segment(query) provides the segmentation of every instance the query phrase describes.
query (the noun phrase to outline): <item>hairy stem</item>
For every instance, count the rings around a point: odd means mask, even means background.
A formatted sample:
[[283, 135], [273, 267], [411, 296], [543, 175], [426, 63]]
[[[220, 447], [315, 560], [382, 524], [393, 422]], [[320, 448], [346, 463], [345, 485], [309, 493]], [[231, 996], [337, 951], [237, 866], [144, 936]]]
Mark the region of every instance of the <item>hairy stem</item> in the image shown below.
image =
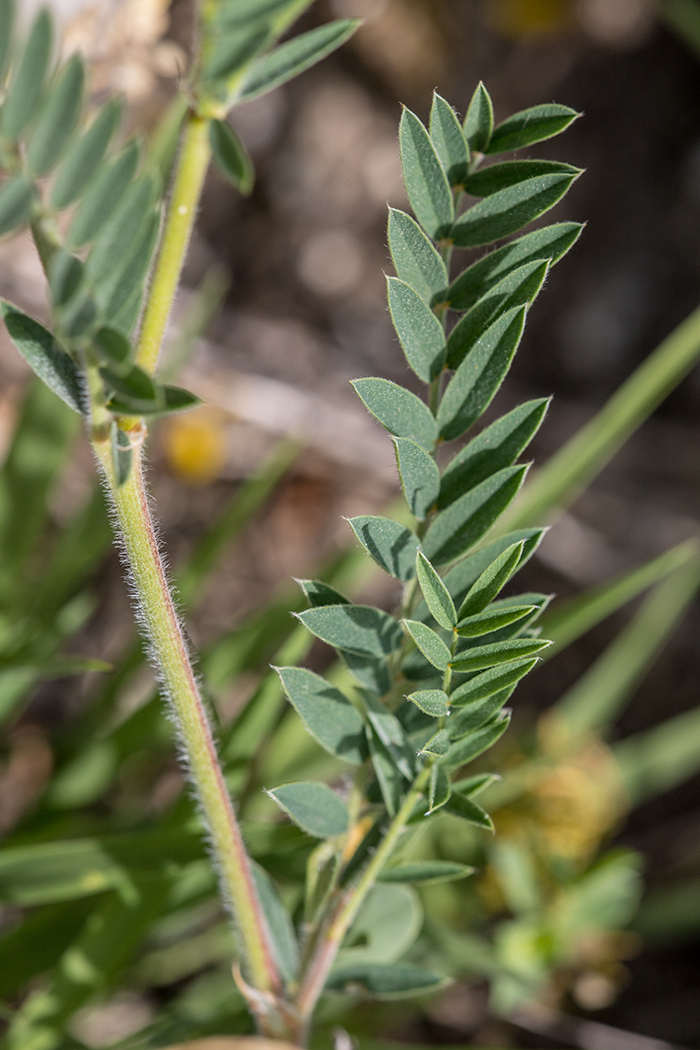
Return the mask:
[[164, 689], [172, 703], [190, 771], [210, 837], [224, 893], [230, 902], [251, 982], [257, 989], [273, 993], [279, 991], [279, 980], [272, 956], [267, 929], [253, 881], [251, 870], [231, 801], [223, 777], [205, 708], [192, 667], [180, 623], [168, 585], [150, 513], [141, 463], [140, 448], [135, 448], [129, 478], [119, 486], [114, 472], [109, 435], [101, 428], [93, 435], [93, 448], [109, 488], [145, 631], [152, 645], [152, 656]]
[[142, 323], [135, 363], [151, 374], [155, 371], [164, 335], [179, 281], [184, 258], [196, 216], [196, 211], [211, 154], [209, 142], [209, 120], [190, 111], [185, 119], [178, 162], [160, 247]]

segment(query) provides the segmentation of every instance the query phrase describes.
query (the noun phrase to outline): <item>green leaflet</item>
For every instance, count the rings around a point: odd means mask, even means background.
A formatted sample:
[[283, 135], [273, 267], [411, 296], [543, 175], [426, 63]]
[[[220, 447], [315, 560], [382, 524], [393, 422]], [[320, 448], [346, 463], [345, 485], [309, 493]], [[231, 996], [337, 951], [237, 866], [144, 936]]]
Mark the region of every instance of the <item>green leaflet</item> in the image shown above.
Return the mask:
[[67, 146], [74, 131], [82, 107], [85, 76], [85, 69], [80, 56], [74, 56], [67, 64], [57, 84], [51, 88], [48, 100], [36, 127], [29, 140], [27, 158], [29, 170], [35, 175], [43, 175], [53, 167]]
[[24, 174], [7, 178], [0, 187], [0, 236], [29, 221], [35, 192], [31, 180]]
[[451, 657], [449, 648], [442, 640], [439, 635], [424, 624], [418, 621], [403, 619], [403, 624], [416, 645], [428, 661], [439, 670], [444, 672], [448, 667]]
[[522, 558], [524, 543], [519, 541], [506, 548], [484, 570], [470, 588], [461, 605], [459, 611], [460, 625], [462, 619], [482, 612], [493, 600], [519, 566]]
[[529, 262], [550, 259], [550, 268], [563, 257], [578, 239], [583, 229], [581, 224], [566, 222], [551, 225], [528, 233], [479, 259], [457, 277], [450, 287], [445, 297], [453, 310], [467, 310], [495, 284], [513, 270]]
[[229, 84], [235, 85], [236, 75], [241, 75], [247, 65], [265, 49], [273, 40], [274, 34], [269, 24], [262, 21], [257, 21], [228, 32], [224, 26], [214, 26], [203, 36], [201, 80], [206, 87], [207, 94], [213, 94], [222, 101], [227, 100], [230, 92]]
[[451, 631], [457, 623], [457, 615], [454, 603], [444, 583], [423, 553], [418, 551], [415, 564], [416, 573], [424, 598], [433, 617], [440, 626]]
[[402, 726], [394, 714], [390, 712], [378, 698], [371, 694], [365, 694], [364, 699], [367, 716], [373, 731], [388, 753], [399, 772], [409, 781], [413, 778], [415, 771], [414, 753], [406, 737]]
[[244, 145], [235, 131], [227, 121], [212, 120], [209, 125], [209, 136], [213, 159], [216, 166], [221, 175], [242, 194], [246, 196], [252, 192], [255, 176], [253, 164]]
[[334, 51], [353, 35], [360, 24], [360, 19], [342, 19], [327, 24], [296, 37], [253, 62], [238, 95], [238, 102], [244, 102], [260, 96], [287, 82], [315, 64]]
[[453, 109], [441, 96], [434, 92], [430, 116], [429, 128], [431, 140], [449, 182], [453, 186], [464, 185], [467, 176], [469, 157], [469, 148], [461, 125]]
[[424, 744], [419, 753], [421, 755], [429, 755], [439, 757], [443, 756], [449, 750], [450, 744], [450, 738], [449, 733], [444, 729], [439, 730]]
[[434, 459], [413, 441], [407, 438], [394, 438], [398, 470], [405, 498], [410, 510], [419, 521], [424, 519], [437, 498], [440, 486], [440, 473]]
[[[455, 742], [447, 753], [441, 760], [441, 764], [450, 769], [464, 765], [492, 747], [505, 732], [510, 722], [510, 716], [502, 711], [500, 719], [487, 724], [483, 727], [459, 741]], [[451, 799], [463, 797], [453, 793]]]
[[449, 799], [451, 794], [451, 790], [450, 778], [441, 764], [436, 762], [431, 769], [428, 787], [428, 814], [444, 806]]
[[345, 991], [351, 994], [359, 991], [378, 999], [395, 999], [411, 997], [424, 993], [437, 991], [446, 984], [446, 978], [417, 967], [405, 965], [365, 964], [339, 966], [332, 970], [325, 987], [329, 990]]
[[437, 421], [441, 435], [446, 440], [454, 440], [462, 434], [479, 418], [493, 398], [507, 373], [520, 341], [525, 324], [526, 306], [510, 309], [491, 324], [456, 371], [444, 394], [438, 410]]
[[578, 176], [567, 174], [538, 176], [494, 193], [480, 201], [466, 212], [452, 227], [450, 238], [456, 247], [470, 248], [488, 244], [508, 236], [524, 227], [553, 207], [565, 194]]
[[524, 565], [535, 552], [547, 531], [546, 527], [513, 531], [493, 541], [474, 554], [465, 559], [447, 573], [444, 579], [449, 591], [458, 606], [470, 588], [482, 572], [492, 563], [495, 558], [514, 543], [523, 541], [523, 552], [519, 565]]
[[494, 827], [493, 822], [488, 814], [479, 806], [469, 798], [454, 793], [445, 805], [445, 811], [466, 821], [480, 828], [494, 832]]
[[393, 883], [398, 882], [418, 884], [426, 884], [458, 880], [473, 874], [477, 869], [451, 861], [424, 861], [404, 864], [388, 868], [381, 872], [378, 878], [378, 882]]
[[549, 264], [548, 260], [537, 260], [517, 268], [495, 285], [468, 311], [451, 331], [447, 346], [447, 366], [452, 369], [456, 369], [494, 321], [509, 310], [521, 306], [529, 306], [534, 300], [541, 289], [548, 272]]
[[465, 179], [464, 188], [467, 193], [476, 197], [485, 197], [495, 192], [520, 183], [536, 176], [562, 174], [577, 176], [582, 174], [582, 170], [566, 163], [536, 159], [538, 160], [508, 161], [477, 170]]
[[97, 292], [98, 303], [108, 300], [118, 282], [121, 271], [115, 264], [115, 260], [121, 260], [128, 256], [151, 217], [157, 193], [155, 179], [148, 175], [140, 175], [127, 189], [112, 216], [103, 226], [86, 261], [86, 271]]
[[614, 746], [613, 753], [618, 765], [624, 786], [634, 804], [672, 789], [697, 773], [699, 761], [698, 739], [700, 735], [700, 711], [695, 707], [675, 717], [668, 719], [652, 729], [630, 735]]
[[521, 486], [527, 471], [527, 467], [515, 466], [500, 471], [480, 484], [453, 503], [432, 522], [425, 536], [422, 546], [425, 555], [433, 564], [442, 565], [457, 558], [475, 544], [490, 528], [514, 497]]
[[298, 946], [291, 917], [280, 897], [269, 875], [257, 862], [251, 861], [251, 870], [262, 910], [270, 936], [271, 946], [280, 975], [287, 981], [293, 980], [296, 975], [299, 963]]
[[395, 620], [387, 614], [373, 607], [361, 605], [338, 605], [321, 607], [294, 614], [314, 635], [329, 644], [362, 656], [383, 657], [399, 648], [403, 637], [401, 629]]
[[393, 208], [389, 208], [388, 229], [388, 240], [393, 263], [398, 277], [416, 291], [426, 303], [431, 304], [434, 298], [445, 293], [449, 282], [445, 264], [430, 240], [411, 216], [404, 212]]
[[88, 129], [70, 146], [60, 166], [51, 192], [50, 201], [52, 207], [59, 210], [65, 208], [79, 197], [99, 167], [109, 144], [122, 119], [124, 106], [121, 98], [112, 98], [102, 107]]
[[358, 654], [342, 649], [338, 649], [339, 654], [350, 672], [358, 682], [368, 690], [373, 692], [380, 696], [384, 695], [389, 690], [391, 681], [385, 659]]
[[407, 195], [417, 219], [428, 235], [437, 241], [448, 233], [454, 217], [454, 208], [452, 195], [448, 181], [427, 131], [417, 116], [408, 109], [404, 109], [399, 128], [399, 139], [402, 165]]
[[50, 16], [46, 9], [41, 9], [35, 19], [24, 49], [11, 77], [6, 100], [2, 108], [0, 119], [0, 127], [4, 135], [11, 140], [17, 139], [26, 126], [34, 117], [42, 96], [52, 46], [53, 28]]
[[346, 806], [335, 792], [325, 784], [316, 782], [295, 782], [271, 789], [267, 793], [301, 829], [316, 838], [325, 838], [341, 835], [347, 830], [349, 817]]
[[82, 262], [70, 253], [61, 249], [57, 249], [50, 261], [48, 269], [48, 279], [54, 306], [60, 308], [66, 305], [80, 289], [84, 276], [84, 267]]
[[347, 520], [356, 537], [373, 559], [389, 574], [403, 581], [411, 579], [415, 572], [415, 561], [418, 543], [413, 533], [396, 521], [378, 516], [360, 516]]
[[393, 436], [409, 438], [430, 452], [438, 438], [438, 429], [436, 420], [425, 403], [413, 393], [391, 381], [379, 378], [366, 378], [352, 381], [351, 385], [367, 408]]
[[372, 764], [383, 802], [390, 817], [395, 815], [401, 804], [405, 783], [404, 777], [400, 772], [392, 756], [379, 738], [373, 726], [367, 724], [365, 728], [368, 749]]
[[[449, 721], [448, 731], [452, 741], [460, 741], [470, 734], [480, 729], [496, 715], [514, 692], [515, 684], [509, 687], [482, 699], [455, 710], [455, 714]], [[456, 784], [454, 790], [460, 790]]]
[[512, 464], [524, 450], [537, 432], [549, 407], [551, 398], [540, 398], [522, 404], [486, 428], [454, 457], [443, 472], [440, 483], [440, 491], [437, 502], [438, 509], [443, 509], [464, 493], [498, 471]]
[[492, 773], [479, 773], [452, 783], [453, 790], [457, 793], [471, 797], [480, 793], [493, 783], [501, 780], [500, 775]]
[[0, 299], [0, 308], [9, 334], [15, 346], [42, 381], [73, 410], [82, 414], [85, 409], [85, 399], [82, 377], [73, 360], [61, 348], [50, 333], [38, 323], [7, 301]]
[[358, 914], [338, 955], [336, 965], [340, 966], [391, 963], [402, 956], [412, 945], [420, 932], [423, 922], [423, 912], [419, 897], [411, 887], [404, 885], [374, 885], [368, 894]]
[[481, 153], [485, 152], [491, 139], [494, 123], [493, 107], [490, 96], [483, 83], [479, 82], [470, 102], [464, 122], [464, 134], [472, 151]]
[[469, 672], [495, 666], [499, 666], [510, 661], [533, 655], [552, 644], [548, 640], [525, 638], [521, 638], [483, 645], [472, 648], [458, 654], [451, 661], [452, 670], [459, 673]]
[[408, 362], [413, 371], [427, 384], [441, 372], [445, 356], [445, 335], [440, 321], [420, 296], [407, 284], [397, 278], [387, 277], [387, 296], [391, 318]]
[[480, 673], [456, 689], [451, 696], [451, 704], [458, 705], [471, 704], [500, 692], [515, 684], [531, 670], [537, 663], [538, 659], [523, 659], [504, 666], [499, 666]]
[[[98, 289], [98, 298], [103, 304], [102, 308], [104, 321], [127, 334], [131, 334], [140, 314], [142, 301], [145, 291], [144, 282], [150, 268], [157, 241], [160, 225], [160, 216], [156, 211], [141, 228], [140, 235], [120, 267], [115, 268], [115, 277], [107, 285]], [[112, 292], [105, 303], [107, 291]]]
[[517, 622], [536, 610], [537, 606], [524, 604], [501, 609], [489, 609], [482, 613], [461, 619], [456, 629], [460, 637], [472, 638], [481, 636], [511, 625]]
[[287, 697], [309, 732], [326, 751], [350, 763], [357, 764], [363, 762], [366, 752], [363, 733], [364, 724], [361, 716], [344, 695], [319, 676], [306, 669], [290, 667], [276, 668]]
[[421, 690], [408, 695], [406, 698], [425, 713], [434, 717], [442, 717], [448, 713], [449, 709], [449, 700], [446, 693], [441, 690]]
[[298, 0], [221, 0], [213, 10], [214, 15], [213, 20], [219, 25], [225, 25], [227, 29], [249, 23], [257, 19], [267, 18], [277, 29], [275, 14], [282, 15], [285, 24], [289, 18], [289, 11], [294, 17], [310, 4], [310, 0], [305, 3]]
[[555, 136], [565, 130], [581, 114], [568, 107], [553, 103], [535, 106], [510, 116], [495, 128], [485, 152], [490, 154], [506, 152], [519, 149]]
[[296, 579], [310, 605], [316, 607], [328, 605], [345, 604], [351, 604], [349, 599], [325, 582], [317, 580], [306, 580]]
[[68, 233], [68, 244], [74, 248], [80, 247], [92, 240], [114, 212], [134, 175], [138, 164], [140, 150], [137, 142], [133, 139], [111, 164], [101, 169], [90, 186], [72, 220]]

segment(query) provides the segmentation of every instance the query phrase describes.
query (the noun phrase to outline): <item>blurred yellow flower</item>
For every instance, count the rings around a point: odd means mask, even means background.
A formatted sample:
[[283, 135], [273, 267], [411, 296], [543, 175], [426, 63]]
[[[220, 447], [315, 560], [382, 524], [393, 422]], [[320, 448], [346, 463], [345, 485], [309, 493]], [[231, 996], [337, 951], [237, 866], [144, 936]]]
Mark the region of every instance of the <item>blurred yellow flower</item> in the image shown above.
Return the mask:
[[207, 485], [218, 477], [226, 460], [225, 420], [219, 412], [204, 407], [173, 418], [163, 427], [162, 438], [164, 452], [170, 469], [183, 480], [193, 485]]
[[491, 28], [505, 36], [518, 38], [563, 32], [571, 26], [574, 16], [572, 0], [487, 0], [485, 15], [487, 23]]

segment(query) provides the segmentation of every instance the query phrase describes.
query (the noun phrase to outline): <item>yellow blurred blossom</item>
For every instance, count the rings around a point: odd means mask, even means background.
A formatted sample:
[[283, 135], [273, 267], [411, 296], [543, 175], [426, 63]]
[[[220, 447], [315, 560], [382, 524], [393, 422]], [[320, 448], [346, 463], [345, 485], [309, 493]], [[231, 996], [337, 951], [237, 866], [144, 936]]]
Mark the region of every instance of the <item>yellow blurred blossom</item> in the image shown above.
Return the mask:
[[207, 406], [170, 419], [163, 427], [162, 436], [163, 449], [170, 469], [183, 480], [194, 485], [206, 485], [218, 478], [226, 459], [226, 437], [225, 416]]
[[571, 0], [488, 0], [485, 10], [485, 16], [487, 23], [491, 28], [505, 36], [519, 38], [557, 33], [567, 30], [574, 22], [574, 12]]

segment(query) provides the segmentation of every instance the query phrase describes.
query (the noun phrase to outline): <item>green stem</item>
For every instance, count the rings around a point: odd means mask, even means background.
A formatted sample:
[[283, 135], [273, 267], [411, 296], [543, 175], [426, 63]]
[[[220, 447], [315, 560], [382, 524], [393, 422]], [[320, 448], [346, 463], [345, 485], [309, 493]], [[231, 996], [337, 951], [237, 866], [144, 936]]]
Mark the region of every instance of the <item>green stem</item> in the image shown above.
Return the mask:
[[136, 357], [136, 364], [151, 374], [155, 371], [162, 342], [179, 282], [184, 258], [194, 223], [198, 203], [211, 154], [209, 142], [209, 120], [190, 111], [185, 119], [177, 168], [158, 257], [152, 279], [148, 300], [144, 314]]
[[379, 874], [389, 859], [410, 818], [421, 795], [430, 773], [430, 765], [426, 765], [417, 778], [391, 823], [385, 836], [357, 883], [346, 891], [339, 901], [319, 942], [318, 948], [310, 962], [302, 979], [295, 1003], [296, 1009], [305, 1029], [308, 1024], [325, 984], [331, 968], [344, 939]]
[[[141, 462], [140, 448], [135, 448], [129, 478], [120, 486], [115, 476], [109, 436], [102, 427], [93, 428], [93, 448], [109, 488], [145, 631], [151, 643], [153, 657], [164, 691], [171, 701], [205, 822], [207, 826], [225, 894], [230, 902], [248, 968], [249, 978], [256, 988], [264, 992], [278, 993], [280, 985], [269, 942], [269, 937], [239, 828], [218, 759], [204, 703], [201, 697], [163, 566], [149, 509]], [[144, 432], [130, 431], [130, 435], [138, 440]]]
[[679, 325], [625, 382], [591, 421], [578, 431], [534, 476], [511, 507], [501, 518], [498, 525], [498, 532], [502, 534], [530, 524], [552, 514], [554, 507], [567, 507], [603, 468], [626, 441], [688, 373], [700, 356], [700, 307]]

